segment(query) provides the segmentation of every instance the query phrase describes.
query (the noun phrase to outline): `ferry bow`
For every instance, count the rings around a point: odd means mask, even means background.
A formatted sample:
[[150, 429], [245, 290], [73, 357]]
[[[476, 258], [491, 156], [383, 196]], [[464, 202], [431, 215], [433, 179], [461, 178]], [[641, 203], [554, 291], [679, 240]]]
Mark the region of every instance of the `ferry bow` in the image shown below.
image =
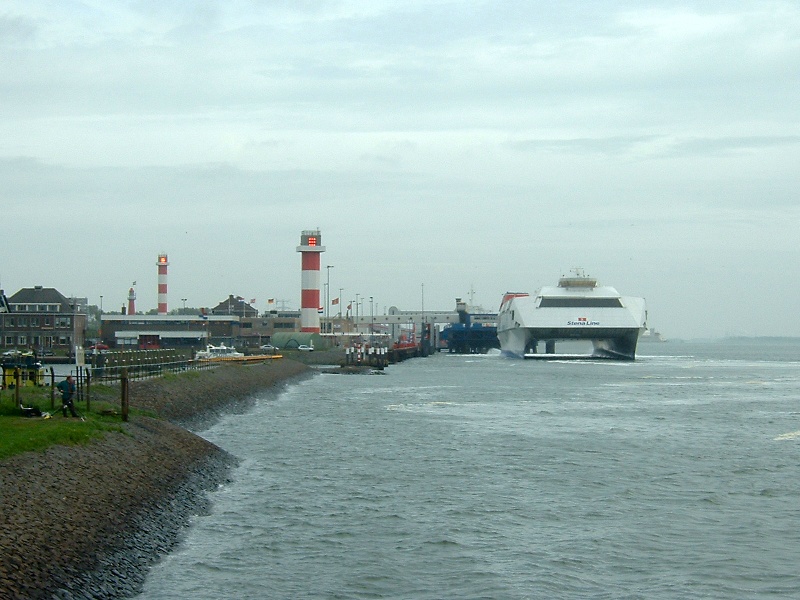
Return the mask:
[[503, 354], [520, 357], [533, 357], [539, 353], [539, 342], [544, 342], [545, 354], [555, 354], [555, 343], [559, 340], [591, 340], [593, 347], [592, 357], [622, 360], [634, 360], [639, 336], [646, 328], [647, 311], [644, 298], [621, 296], [614, 287], [599, 286], [596, 279], [587, 276], [580, 270], [576, 270], [575, 275], [561, 278], [557, 286], [543, 287], [533, 296], [526, 293], [506, 293], [499, 309], [497, 333]]

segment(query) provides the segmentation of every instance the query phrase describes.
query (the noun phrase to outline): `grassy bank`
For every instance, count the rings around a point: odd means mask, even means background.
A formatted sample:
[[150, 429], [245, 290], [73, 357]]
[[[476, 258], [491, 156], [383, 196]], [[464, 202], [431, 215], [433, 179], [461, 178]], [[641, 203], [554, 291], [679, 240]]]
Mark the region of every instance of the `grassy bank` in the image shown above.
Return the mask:
[[86, 443], [101, 436], [110, 431], [120, 431], [119, 402], [119, 389], [108, 386], [93, 386], [90, 404], [91, 410], [87, 409], [86, 402], [76, 402], [75, 407], [78, 413], [84, 417], [84, 421], [70, 417], [64, 418], [60, 410], [60, 394], [56, 395], [55, 410], [51, 409], [50, 387], [25, 387], [20, 389], [20, 403], [26, 407], [36, 407], [43, 413], [51, 413], [51, 418], [23, 416], [17, 407], [14, 390], [5, 390], [0, 393], [0, 460], [27, 451], [40, 451], [54, 444], [72, 445]]
[[[290, 360], [278, 360], [263, 364], [243, 365], [230, 364], [206, 371], [188, 371], [177, 374], [167, 374], [146, 380], [130, 382], [130, 416], [144, 415], [162, 418], [184, 425], [197, 423], [197, 417], [219, 412], [225, 404], [221, 397], [240, 398], [262, 387], [267, 387], [278, 381], [299, 375], [308, 369], [303, 364]], [[90, 403], [75, 401], [75, 409], [85, 420], [62, 416], [60, 394], [55, 394], [55, 409], [51, 408], [50, 387], [20, 387], [21, 406], [38, 408], [42, 413], [51, 413], [51, 418], [23, 416], [17, 407], [15, 390], [3, 390], [0, 394], [0, 460], [28, 451], [41, 451], [53, 445], [68, 445], [85, 444], [110, 432], [122, 431], [120, 389], [118, 385], [91, 385]]]
[[[86, 421], [56, 416], [50, 419], [22, 417], [15, 408], [14, 397], [7, 389], [0, 399], [0, 515], [0, 598], [12, 600], [51, 600], [55, 598], [102, 598], [131, 597], [140, 591], [147, 567], [176, 542], [180, 531], [202, 508], [206, 491], [218, 488], [237, 459], [180, 425], [204, 416], [211, 419], [255, 399], [265, 390], [311, 372], [307, 366], [287, 359], [258, 365], [226, 365], [206, 371], [159, 377], [131, 383], [131, 418], [126, 424], [108, 410], [119, 410], [118, 388], [92, 387], [91, 410], [77, 403]], [[22, 404], [50, 408], [49, 388], [21, 390]]]

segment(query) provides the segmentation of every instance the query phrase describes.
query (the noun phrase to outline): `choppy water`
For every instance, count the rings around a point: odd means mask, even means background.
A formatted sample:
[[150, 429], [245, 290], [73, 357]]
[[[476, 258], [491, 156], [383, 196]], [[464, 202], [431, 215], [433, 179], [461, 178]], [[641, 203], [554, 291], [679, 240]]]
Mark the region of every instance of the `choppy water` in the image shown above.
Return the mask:
[[213, 514], [196, 519], [182, 546], [152, 569], [141, 599], [288, 598], [719, 598], [800, 597], [800, 343], [761, 342], [757, 345], [676, 343], [643, 345], [636, 363], [518, 361], [492, 356], [436, 356], [391, 366], [384, 376], [317, 376], [274, 396], [265, 395], [247, 415], [231, 415], [202, 435], [243, 459], [231, 483], [212, 495]]

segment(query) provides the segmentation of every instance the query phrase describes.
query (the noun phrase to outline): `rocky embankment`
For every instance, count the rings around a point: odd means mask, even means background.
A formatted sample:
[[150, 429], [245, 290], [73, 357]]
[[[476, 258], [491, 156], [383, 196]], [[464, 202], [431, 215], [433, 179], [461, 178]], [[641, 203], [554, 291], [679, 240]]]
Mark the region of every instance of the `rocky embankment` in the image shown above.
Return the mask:
[[25, 453], [0, 462], [0, 599], [101, 599], [130, 597], [140, 590], [149, 564], [173, 547], [191, 516], [207, 510], [206, 492], [225, 482], [236, 459], [185, 428], [202, 428], [224, 411], [238, 407], [256, 392], [308, 373], [308, 367], [292, 360], [276, 360], [264, 365], [232, 366], [131, 383], [131, 408], [152, 412], [156, 417], [134, 416], [117, 431], [86, 446], [54, 446], [42, 453]]

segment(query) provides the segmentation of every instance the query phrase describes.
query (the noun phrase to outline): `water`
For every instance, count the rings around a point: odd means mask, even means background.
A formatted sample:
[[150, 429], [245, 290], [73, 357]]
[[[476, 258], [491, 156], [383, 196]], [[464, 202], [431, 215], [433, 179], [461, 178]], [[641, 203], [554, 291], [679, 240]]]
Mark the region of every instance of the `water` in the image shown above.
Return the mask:
[[140, 598], [551, 598], [800, 597], [800, 468], [800, 343], [760, 342], [756, 345], [677, 343], [643, 345], [636, 363], [515, 361], [494, 356], [436, 356], [391, 366], [384, 376], [318, 376], [275, 395], [266, 394], [247, 415], [230, 415], [203, 435], [242, 459], [231, 483], [212, 495], [213, 514], [196, 518], [181, 546], [152, 569]]

